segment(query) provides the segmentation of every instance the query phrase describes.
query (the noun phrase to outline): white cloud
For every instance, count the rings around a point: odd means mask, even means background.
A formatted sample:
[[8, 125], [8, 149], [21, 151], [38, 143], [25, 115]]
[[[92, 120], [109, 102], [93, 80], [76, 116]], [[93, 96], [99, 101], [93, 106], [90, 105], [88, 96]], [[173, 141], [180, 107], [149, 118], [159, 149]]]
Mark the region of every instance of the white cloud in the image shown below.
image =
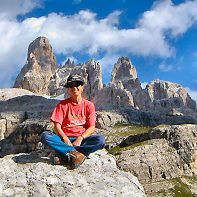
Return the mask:
[[0, 3], [0, 18], [3, 17], [4, 17], [8, 18], [13, 19], [18, 15], [23, 15], [27, 13], [32, 10], [32, 9], [36, 7], [40, 7], [40, 2], [37, 0], [1, 0]]
[[197, 91], [197, 90], [193, 90], [187, 87], [186, 88], [186, 89], [193, 100], [195, 100], [197, 104]]
[[[72, 56], [74, 52], [81, 52], [86, 53], [92, 56], [101, 52], [107, 56], [102, 59], [104, 68], [108, 69], [109, 67], [104, 65], [104, 62], [109, 62], [108, 65], [112, 65], [117, 54], [122, 54], [123, 50], [127, 54], [132, 53], [145, 56], [154, 55], [165, 57], [171, 56], [175, 53], [175, 49], [167, 41], [169, 37], [173, 38], [186, 32], [197, 20], [197, 1], [189, 1], [175, 6], [169, 1], [157, 1], [150, 11], [145, 12], [137, 23], [134, 29], [118, 29], [119, 21], [120, 11], [114, 11], [106, 17], [102, 19], [98, 19], [96, 14], [88, 10], [83, 10], [73, 15], [66, 16], [62, 14], [53, 13], [47, 16], [36, 18], [28, 18], [21, 22], [12, 19], [15, 15], [26, 13], [38, 5], [37, 1], [32, 0], [28, 1], [23, 0], [13, 1], [0, 1], [0, 5], [4, 11], [4, 16], [0, 15], [0, 45], [3, 46], [0, 51], [0, 67], [1, 71], [0, 80], [0, 86], [11, 86], [11, 78], [16, 78], [16, 73], [25, 63], [28, 44], [39, 36], [46, 36], [50, 41], [53, 48], [56, 53], [62, 53], [68, 56]], [[10, 16], [5, 18], [6, 14]], [[11, 4], [10, 8], [7, 3]]]
[[172, 65], [161, 64], [160, 63], [159, 68], [162, 72], [167, 72], [172, 71], [173, 67]]

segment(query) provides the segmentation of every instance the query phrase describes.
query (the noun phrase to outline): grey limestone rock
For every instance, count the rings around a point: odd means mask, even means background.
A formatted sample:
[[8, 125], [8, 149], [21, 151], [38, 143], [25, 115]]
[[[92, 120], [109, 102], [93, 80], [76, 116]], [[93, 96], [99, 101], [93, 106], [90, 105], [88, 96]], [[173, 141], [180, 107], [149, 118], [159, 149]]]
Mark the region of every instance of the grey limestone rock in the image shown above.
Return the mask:
[[131, 172], [138, 177], [141, 182], [151, 182], [180, 177], [181, 176], [191, 176], [197, 174], [197, 134], [197, 125], [185, 124], [187, 125], [179, 125], [165, 126], [160, 128], [156, 128], [151, 131], [147, 133], [141, 134], [137, 136], [131, 136], [121, 142], [120, 146], [123, 147], [131, 145], [135, 146], [135, 144], [140, 143], [145, 143], [140, 146], [137, 146], [132, 149], [123, 152], [117, 156], [117, 163], [120, 168]]
[[24, 89], [16, 88], [2, 88], [4, 89], [0, 89], [0, 101], [5, 101], [10, 99], [13, 98], [26, 95], [36, 95], [32, 92]]
[[14, 87], [26, 89], [36, 93], [43, 94], [48, 94], [48, 84], [51, 78], [55, 72], [57, 68], [57, 65], [55, 57], [53, 53], [51, 45], [49, 43], [48, 39], [44, 37], [39, 37], [36, 39], [29, 45], [28, 52], [27, 62], [17, 77], [15, 82]]
[[128, 123], [128, 122], [127, 118], [123, 115], [119, 113], [116, 111], [97, 111], [96, 114], [97, 115], [96, 118], [96, 127], [100, 129], [104, 128], [108, 128], [114, 126], [115, 124], [122, 123]]
[[102, 150], [90, 155], [90, 159], [86, 159], [84, 163], [78, 168], [74, 170], [68, 170], [65, 166], [52, 165], [50, 158], [46, 155], [42, 154], [42, 152], [29, 154], [10, 155], [0, 159], [0, 174], [1, 178], [0, 187], [0, 192], [2, 197], [7, 196], [54, 196], [58, 197], [62, 196], [75, 197], [81, 196], [88, 197], [111, 197], [120, 196], [141, 197], [146, 196], [142, 186], [141, 186], [136, 177], [129, 173], [121, 171], [116, 167], [116, 163], [113, 157], [107, 154]]
[[122, 82], [120, 81], [116, 81], [115, 83], [111, 83], [107, 86], [100, 90], [97, 95], [93, 98], [94, 103], [95, 102], [97, 109], [104, 109], [106, 110], [119, 108], [124, 107], [129, 107], [134, 106], [133, 99], [133, 97], [130, 92], [123, 88]]
[[117, 62], [114, 66], [112, 73], [112, 83], [114, 83], [118, 80], [122, 82], [123, 88], [130, 92], [133, 97], [133, 106], [136, 108], [141, 109], [145, 109], [145, 103], [144, 103], [146, 94], [145, 96], [143, 89], [142, 91], [142, 89], [141, 84], [137, 76], [137, 72], [135, 67], [127, 57], [120, 57]]

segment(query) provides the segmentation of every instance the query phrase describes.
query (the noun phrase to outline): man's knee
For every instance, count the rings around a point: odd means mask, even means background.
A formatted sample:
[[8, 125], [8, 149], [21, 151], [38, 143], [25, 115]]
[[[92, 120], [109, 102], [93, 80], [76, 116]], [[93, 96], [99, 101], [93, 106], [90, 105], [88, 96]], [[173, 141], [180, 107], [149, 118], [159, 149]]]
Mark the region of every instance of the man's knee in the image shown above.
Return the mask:
[[105, 137], [102, 135], [96, 135], [97, 139], [97, 144], [100, 149], [104, 148], [105, 146]]
[[44, 131], [41, 135], [41, 141], [42, 143], [46, 143], [47, 141], [51, 136], [52, 132], [48, 131]]

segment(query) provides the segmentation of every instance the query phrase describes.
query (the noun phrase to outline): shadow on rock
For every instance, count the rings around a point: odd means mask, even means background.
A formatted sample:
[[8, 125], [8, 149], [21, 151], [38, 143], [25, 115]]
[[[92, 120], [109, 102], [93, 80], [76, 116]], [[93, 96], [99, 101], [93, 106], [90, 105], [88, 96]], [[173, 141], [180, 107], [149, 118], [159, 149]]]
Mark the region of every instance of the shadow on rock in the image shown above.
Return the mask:
[[53, 164], [53, 158], [52, 160], [54, 153], [54, 152], [50, 150], [39, 150], [37, 151], [29, 153], [31, 154], [23, 153], [22, 153], [19, 155], [12, 157], [13, 161], [20, 164], [33, 163], [37, 163], [41, 162], [44, 163]]

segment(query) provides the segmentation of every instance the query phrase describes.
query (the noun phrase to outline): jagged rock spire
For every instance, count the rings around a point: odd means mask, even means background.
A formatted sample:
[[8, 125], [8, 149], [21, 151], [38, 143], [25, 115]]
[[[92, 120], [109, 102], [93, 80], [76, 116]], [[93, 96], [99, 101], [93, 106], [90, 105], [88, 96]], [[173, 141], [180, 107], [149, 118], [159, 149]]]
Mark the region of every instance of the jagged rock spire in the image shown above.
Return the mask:
[[53, 53], [51, 45], [49, 43], [48, 39], [44, 37], [39, 37], [33, 41], [29, 46], [28, 50], [27, 63], [26, 63], [17, 77], [15, 82], [14, 87], [26, 89], [36, 93], [43, 94], [48, 94], [48, 84], [51, 78], [55, 72], [57, 68], [57, 65], [55, 57]]
[[132, 63], [131, 62], [129, 58], [125, 57], [120, 57], [122, 58], [119, 58], [117, 62], [114, 66], [112, 73], [112, 82], [115, 82], [117, 80], [122, 80], [120, 81], [131, 79], [135, 79], [137, 78], [137, 74], [136, 69]]

